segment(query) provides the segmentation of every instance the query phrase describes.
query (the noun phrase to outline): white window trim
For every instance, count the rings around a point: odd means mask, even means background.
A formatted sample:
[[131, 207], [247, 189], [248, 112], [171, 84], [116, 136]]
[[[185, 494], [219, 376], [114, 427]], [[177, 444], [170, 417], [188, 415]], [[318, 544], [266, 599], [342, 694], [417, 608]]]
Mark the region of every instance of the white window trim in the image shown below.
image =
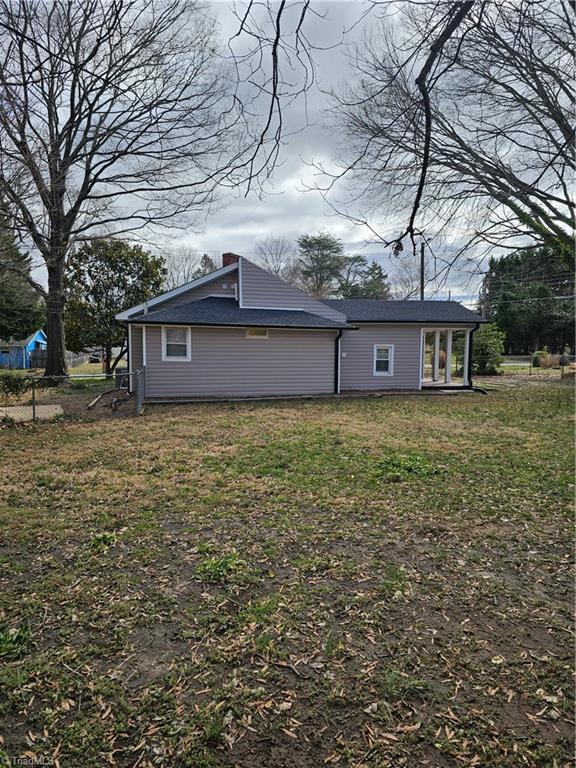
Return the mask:
[[128, 324], [128, 348], [127, 352], [128, 370], [129, 374], [128, 377], [129, 389], [130, 387], [131, 378], [130, 374], [132, 373], [131, 356], [132, 358], [132, 324]]
[[[191, 359], [191, 330], [190, 326], [174, 325], [162, 326], [162, 340], [162, 361], [175, 362], [189, 362]], [[187, 353], [185, 357], [181, 356], [168, 356], [166, 353], [166, 333], [167, 329], [172, 329], [175, 328], [186, 328], [186, 349]]]
[[[375, 343], [373, 350], [373, 376], [394, 376], [394, 344], [382, 343]], [[377, 371], [376, 367], [377, 349], [387, 348], [389, 351], [389, 372]]]
[[[247, 327], [246, 330], [246, 335], [245, 333], [247, 339], [256, 339], [265, 340], [269, 338], [269, 329], [265, 328]], [[252, 335], [248, 332], [252, 330], [264, 331], [265, 333], [260, 335], [256, 334], [257, 335]]]

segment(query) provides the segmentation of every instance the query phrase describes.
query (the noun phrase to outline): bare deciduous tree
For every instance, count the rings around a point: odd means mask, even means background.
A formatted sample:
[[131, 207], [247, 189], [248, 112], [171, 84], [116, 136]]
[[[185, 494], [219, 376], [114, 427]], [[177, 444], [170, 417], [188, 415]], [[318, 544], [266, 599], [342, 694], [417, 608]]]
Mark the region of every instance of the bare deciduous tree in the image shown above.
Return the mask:
[[164, 256], [166, 269], [165, 286], [165, 290], [171, 290], [190, 282], [199, 276], [199, 271], [201, 262], [203, 255], [202, 251], [189, 246], [183, 245], [172, 249], [168, 249]]
[[67, 254], [75, 242], [97, 235], [132, 232], [152, 225], [181, 225], [196, 211], [209, 209], [218, 184], [235, 184], [242, 176], [248, 160], [234, 130], [239, 118], [230, 95], [228, 76], [216, 54], [212, 22], [201, 5], [189, 0], [38, 0], [0, 0], [0, 197], [9, 209], [21, 241], [41, 255], [48, 273], [48, 289], [35, 285], [43, 294], [47, 304], [48, 375], [65, 372], [63, 317], [63, 277]]
[[[354, 197], [388, 212], [401, 221], [400, 228], [381, 239], [391, 243], [418, 231], [430, 234], [459, 229], [468, 246], [482, 241], [489, 247], [517, 246], [520, 236], [530, 241], [560, 243], [571, 259], [575, 208], [569, 194], [569, 178], [574, 169], [574, 134], [570, 116], [573, 94], [571, 84], [574, 11], [566, 2], [520, 0], [474, 2], [440, 52], [426, 74], [428, 95], [423, 104], [420, 81], [422, 52], [427, 42], [463, 4], [440, 0], [433, 4], [400, 4], [393, 27], [383, 20], [356, 62], [359, 83], [336, 97], [336, 110], [347, 136], [347, 164], [335, 178], [350, 177], [354, 182]], [[370, 224], [365, 215], [354, 220]]]
[[294, 246], [283, 236], [269, 235], [255, 243], [255, 255], [258, 260], [266, 270], [283, 280], [292, 284], [298, 285], [301, 279], [301, 275], [300, 266], [296, 255]]

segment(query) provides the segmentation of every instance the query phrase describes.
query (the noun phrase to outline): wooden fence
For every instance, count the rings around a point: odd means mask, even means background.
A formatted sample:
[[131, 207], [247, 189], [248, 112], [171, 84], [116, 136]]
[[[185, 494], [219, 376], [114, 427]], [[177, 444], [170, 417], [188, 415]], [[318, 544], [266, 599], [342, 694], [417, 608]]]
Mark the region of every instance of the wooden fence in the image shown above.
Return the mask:
[[[38, 349], [32, 351], [30, 354], [30, 362], [32, 368], [41, 368], [45, 367], [47, 359], [47, 349]], [[89, 355], [87, 353], [75, 354], [70, 352], [66, 352], [66, 359], [68, 367], [72, 368], [87, 363], [89, 359]]]

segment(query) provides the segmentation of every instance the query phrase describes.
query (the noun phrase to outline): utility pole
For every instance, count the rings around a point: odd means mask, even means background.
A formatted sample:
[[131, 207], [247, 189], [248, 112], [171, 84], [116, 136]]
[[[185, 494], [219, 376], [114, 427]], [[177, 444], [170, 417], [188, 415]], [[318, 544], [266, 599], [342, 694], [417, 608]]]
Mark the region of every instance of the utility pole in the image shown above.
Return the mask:
[[483, 319], [488, 319], [488, 305], [487, 282], [487, 274], [483, 279], [481, 288], [482, 296], [481, 302], [482, 306], [482, 315]]
[[424, 299], [425, 270], [424, 265], [424, 255], [425, 245], [423, 240], [420, 244], [420, 300], [423, 301]]

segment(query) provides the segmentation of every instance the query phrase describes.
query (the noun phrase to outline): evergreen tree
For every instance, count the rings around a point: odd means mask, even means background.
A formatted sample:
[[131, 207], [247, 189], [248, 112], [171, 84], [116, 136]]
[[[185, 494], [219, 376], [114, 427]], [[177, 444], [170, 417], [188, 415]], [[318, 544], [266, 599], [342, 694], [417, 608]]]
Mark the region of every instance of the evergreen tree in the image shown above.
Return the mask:
[[349, 258], [339, 282], [339, 293], [344, 298], [390, 299], [391, 290], [387, 274], [376, 261], [368, 262], [365, 257], [357, 255]]
[[5, 213], [0, 213], [0, 338], [6, 340], [11, 338], [22, 339], [42, 327], [45, 321], [45, 308], [40, 296], [27, 279], [30, 275], [31, 264], [29, 256], [20, 252], [10, 225], [9, 216]]
[[504, 351], [504, 340], [505, 334], [494, 324], [483, 324], [475, 333], [473, 338], [472, 357], [472, 362], [473, 372], [483, 375], [495, 375], [498, 371], [498, 367], [502, 362], [502, 355]]
[[[115, 315], [126, 308], [139, 304], [154, 296], [161, 290], [166, 272], [163, 259], [139, 247], [117, 239], [99, 239], [84, 245], [71, 253], [65, 276], [67, 298], [65, 319], [67, 340], [70, 350], [79, 352], [95, 345], [104, 349], [106, 373], [112, 373], [126, 348], [126, 324], [116, 321]], [[121, 353], [112, 361], [112, 346], [121, 346]]]
[[494, 321], [505, 334], [505, 350], [511, 354], [529, 353], [545, 346], [552, 351], [561, 352], [567, 346], [574, 348], [574, 267], [567, 267], [562, 254], [558, 249], [547, 247], [521, 249], [498, 260], [492, 259], [483, 282], [480, 303], [486, 318]]
[[213, 272], [217, 270], [217, 266], [213, 259], [208, 256], [205, 252], [202, 256], [199, 264], [192, 276], [192, 279], [196, 279], [204, 276]]
[[325, 298], [336, 292], [345, 260], [343, 245], [339, 239], [332, 235], [322, 232], [317, 235], [301, 235], [297, 241], [303, 284], [308, 293], [317, 298]]

